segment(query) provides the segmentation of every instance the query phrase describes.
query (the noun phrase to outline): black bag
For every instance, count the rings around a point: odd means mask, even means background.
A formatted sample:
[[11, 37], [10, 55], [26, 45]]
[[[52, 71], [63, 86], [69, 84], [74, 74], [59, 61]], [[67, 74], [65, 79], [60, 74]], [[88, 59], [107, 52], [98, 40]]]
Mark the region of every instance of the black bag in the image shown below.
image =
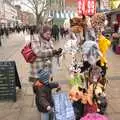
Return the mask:
[[83, 117], [84, 111], [84, 105], [83, 102], [82, 104], [80, 100], [76, 102], [74, 100], [73, 105], [73, 106], [76, 119], [76, 120], [80, 120], [81, 117]]

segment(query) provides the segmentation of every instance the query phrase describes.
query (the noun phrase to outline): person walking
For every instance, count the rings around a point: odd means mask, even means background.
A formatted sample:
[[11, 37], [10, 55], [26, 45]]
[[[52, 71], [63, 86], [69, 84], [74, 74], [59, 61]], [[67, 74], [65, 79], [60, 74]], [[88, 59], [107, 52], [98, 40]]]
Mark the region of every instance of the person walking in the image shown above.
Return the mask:
[[37, 80], [39, 78], [38, 74], [37, 74], [40, 69], [41, 69], [45, 70], [50, 71], [51, 75], [52, 73], [52, 58], [57, 55], [59, 56], [61, 54], [62, 50], [60, 47], [58, 50], [56, 50], [54, 49], [53, 44], [51, 40], [51, 35], [52, 31], [50, 27], [45, 25], [45, 26], [42, 27], [40, 33], [39, 31], [38, 35], [34, 35], [32, 40], [31, 41], [32, 48], [34, 52], [37, 56], [36, 60], [31, 64], [29, 65], [31, 66], [30, 75], [29, 81], [33, 82]]
[[4, 28], [4, 33], [7, 38], [9, 37], [9, 29], [5, 27]]
[[56, 42], [57, 39], [58, 41], [59, 39], [59, 27], [57, 25], [53, 25], [52, 30], [52, 35]]
[[1, 42], [2, 34], [2, 28], [0, 28], [0, 48], [2, 45], [2, 40]]
[[64, 36], [64, 27], [62, 26], [60, 26], [60, 34], [63, 39]]

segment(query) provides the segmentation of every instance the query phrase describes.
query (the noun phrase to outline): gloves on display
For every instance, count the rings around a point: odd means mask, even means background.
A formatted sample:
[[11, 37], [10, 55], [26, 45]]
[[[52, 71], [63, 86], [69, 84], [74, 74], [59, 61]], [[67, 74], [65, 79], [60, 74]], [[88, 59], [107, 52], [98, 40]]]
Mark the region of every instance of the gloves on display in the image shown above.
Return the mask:
[[56, 90], [56, 92], [62, 91], [61, 90], [61, 86], [59, 85]]
[[63, 49], [61, 48], [59, 48], [58, 51], [58, 55], [60, 55], [62, 53]]

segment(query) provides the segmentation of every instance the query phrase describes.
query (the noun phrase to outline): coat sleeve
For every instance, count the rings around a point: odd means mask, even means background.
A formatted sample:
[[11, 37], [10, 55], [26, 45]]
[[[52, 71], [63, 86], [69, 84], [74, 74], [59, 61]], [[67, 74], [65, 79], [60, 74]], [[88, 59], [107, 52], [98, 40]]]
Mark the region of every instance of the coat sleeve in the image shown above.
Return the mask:
[[50, 106], [51, 106], [47, 99], [46, 98], [45, 94], [41, 92], [39, 92], [39, 102], [42, 107], [47, 111], [47, 107]]
[[33, 41], [32, 39], [32, 48], [34, 52], [37, 56], [41, 58], [52, 57], [53, 55], [53, 50], [51, 49], [43, 49], [41, 45], [41, 43], [38, 37], [35, 37]]
[[54, 82], [55, 83], [49, 83], [49, 87], [52, 89], [56, 88], [60, 85], [59, 84]]

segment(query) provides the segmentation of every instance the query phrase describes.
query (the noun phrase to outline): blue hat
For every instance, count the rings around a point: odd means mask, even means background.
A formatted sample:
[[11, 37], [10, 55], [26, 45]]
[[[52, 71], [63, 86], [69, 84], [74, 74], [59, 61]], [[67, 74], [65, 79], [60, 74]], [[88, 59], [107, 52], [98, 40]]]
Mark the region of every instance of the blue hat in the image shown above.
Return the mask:
[[49, 82], [50, 72], [49, 71], [45, 71], [41, 69], [41, 70], [38, 71], [38, 75], [41, 82], [43, 82], [43, 84], [47, 85]]

